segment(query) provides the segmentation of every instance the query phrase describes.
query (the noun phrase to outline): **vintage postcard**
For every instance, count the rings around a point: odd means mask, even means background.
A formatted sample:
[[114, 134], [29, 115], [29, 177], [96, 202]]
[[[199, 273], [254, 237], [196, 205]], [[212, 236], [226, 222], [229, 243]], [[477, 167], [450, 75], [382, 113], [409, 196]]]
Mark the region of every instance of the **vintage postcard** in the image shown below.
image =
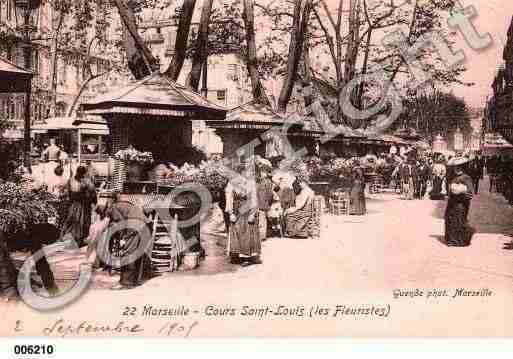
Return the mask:
[[[57, 338], [144, 337], [160, 338], [349, 337], [510, 337], [513, 331], [513, 190], [513, 3], [507, 0], [45, 0], [0, 0], [0, 336]], [[35, 354], [34, 349], [20, 345], [16, 354]]]

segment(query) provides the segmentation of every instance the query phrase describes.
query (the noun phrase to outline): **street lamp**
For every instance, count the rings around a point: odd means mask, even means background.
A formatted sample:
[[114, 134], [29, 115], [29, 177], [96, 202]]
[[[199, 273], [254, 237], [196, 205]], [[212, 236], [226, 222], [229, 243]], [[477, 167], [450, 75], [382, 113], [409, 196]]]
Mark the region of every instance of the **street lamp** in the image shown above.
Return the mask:
[[[39, 14], [39, 9], [41, 4], [41, 0], [15, 0], [15, 14], [17, 30], [21, 31], [23, 35], [22, 38], [21, 45], [24, 57], [25, 67], [30, 72], [32, 68], [32, 53], [31, 34], [37, 30]], [[30, 155], [31, 151], [30, 138], [31, 117], [30, 110], [31, 81], [30, 79], [25, 98], [24, 131], [24, 164], [30, 171], [31, 163]]]

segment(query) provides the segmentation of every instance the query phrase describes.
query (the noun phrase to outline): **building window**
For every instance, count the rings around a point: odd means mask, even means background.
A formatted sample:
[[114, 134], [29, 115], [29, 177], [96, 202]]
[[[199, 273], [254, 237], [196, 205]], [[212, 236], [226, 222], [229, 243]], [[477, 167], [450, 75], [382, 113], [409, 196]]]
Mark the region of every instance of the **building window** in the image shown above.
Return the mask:
[[217, 100], [221, 101], [225, 101], [226, 99], [226, 90], [217, 90]]

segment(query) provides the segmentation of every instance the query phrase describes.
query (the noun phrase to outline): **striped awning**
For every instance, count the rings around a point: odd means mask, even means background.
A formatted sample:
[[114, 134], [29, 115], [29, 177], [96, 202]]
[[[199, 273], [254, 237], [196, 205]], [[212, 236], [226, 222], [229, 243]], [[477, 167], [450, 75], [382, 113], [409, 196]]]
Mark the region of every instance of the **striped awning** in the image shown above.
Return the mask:
[[141, 116], [182, 117], [201, 120], [225, 120], [227, 110], [207, 100], [197, 93], [188, 90], [184, 87], [168, 79], [159, 73], [155, 73], [139, 81], [135, 81], [124, 87], [99, 96], [83, 104], [82, 109], [84, 113], [104, 116], [114, 114], [137, 115]]

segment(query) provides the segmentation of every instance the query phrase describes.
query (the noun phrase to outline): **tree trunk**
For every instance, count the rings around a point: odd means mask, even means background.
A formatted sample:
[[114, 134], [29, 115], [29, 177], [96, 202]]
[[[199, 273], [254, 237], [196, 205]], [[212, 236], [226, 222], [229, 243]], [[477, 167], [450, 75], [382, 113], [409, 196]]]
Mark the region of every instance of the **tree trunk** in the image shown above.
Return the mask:
[[51, 76], [50, 80], [51, 84], [50, 91], [50, 100], [49, 117], [55, 117], [56, 113], [57, 99], [57, 88], [58, 83], [57, 79], [58, 59], [58, 44], [60, 33], [63, 23], [64, 15], [62, 11], [58, 13], [57, 25], [54, 31], [51, 46]]
[[[344, 85], [348, 84], [352, 80], [354, 79], [356, 72], [356, 63], [358, 55], [359, 43], [359, 31], [360, 23], [359, 25], [360, 13], [359, 0], [350, 0], [349, 17], [348, 23], [349, 29], [348, 42], [346, 50], [344, 81]], [[348, 119], [353, 128], [360, 126], [360, 121], [355, 119]], [[355, 91], [347, 96], [351, 96], [352, 103], [355, 104], [356, 100], [357, 91]]]
[[203, 65], [208, 57], [208, 39], [210, 20], [213, 4], [213, 0], [204, 0], [201, 16], [201, 19], [194, 51], [192, 67], [187, 82], [187, 87], [195, 91], [198, 91], [201, 74]]
[[171, 78], [173, 81], [177, 81], [184, 63], [186, 57], [186, 53], [191, 23], [195, 7], [196, 0], [184, 0], [181, 10], [180, 17], [175, 44], [175, 49], [173, 59], [167, 70], [165, 71], [165, 75]]
[[314, 100], [314, 88], [312, 78], [311, 58], [310, 57], [309, 44], [305, 40], [303, 48], [303, 57], [302, 66], [301, 70], [303, 79], [301, 84], [302, 90], [302, 95], [304, 102], [305, 110], [309, 108], [312, 104]]
[[136, 79], [140, 79], [150, 74], [154, 71], [159, 69], [158, 63], [138, 33], [135, 15], [133, 9], [128, 6], [124, 0], [113, 0], [114, 4], [117, 8], [123, 24], [124, 37], [125, 43], [125, 49], [129, 68]]
[[365, 76], [367, 73], [371, 42], [373, 30], [371, 27], [367, 33], [366, 46], [362, 68], [361, 74], [362, 74], [361, 80], [358, 91], [357, 98], [357, 104], [356, 104], [358, 108], [363, 109], [363, 97], [365, 90]]
[[291, 35], [287, 65], [287, 72], [280, 94], [278, 101], [278, 111], [281, 113], [285, 113], [292, 94], [294, 85], [296, 81], [298, 68], [303, 48], [303, 44], [309, 20], [312, 7], [311, 4], [311, 0], [306, 0], [303, 7], [303, 0], [296, 0], [294, 9], [293, 28]]
[[202, 93], [203, 97], [208, 98], [208, 57], [203, 64], [202, 73]]
[[258, 65], [256, 49], [256, 45], [254, 23], [254, 7], [253, 0], [243, 0], [244, 4], [243, 17], [246, 35], [247, 50], [246, 57], [247, 55], [246, 62], [248, 71], [251, 81], [253, 98], [256, 102], [267, 106], [272, 107], [268, 97], [267, 96], [258, 71]]

